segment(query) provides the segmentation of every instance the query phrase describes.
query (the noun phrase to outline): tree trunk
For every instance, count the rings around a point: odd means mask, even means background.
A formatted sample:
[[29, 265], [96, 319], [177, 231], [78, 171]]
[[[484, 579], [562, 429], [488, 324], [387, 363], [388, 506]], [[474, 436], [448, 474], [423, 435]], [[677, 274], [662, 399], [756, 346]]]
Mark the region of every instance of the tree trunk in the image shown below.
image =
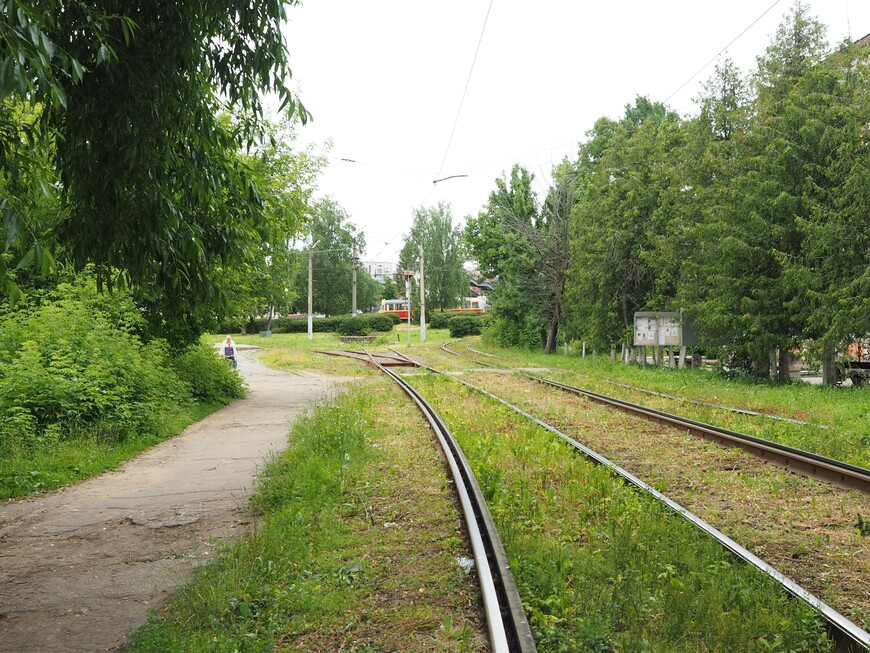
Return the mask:
[[558, 317], [554, 317], [551, 321], [549, 327], [545, 347], [545, 354], [551, 354], [555, 353], [556, 347], [556, 341], [558, 333], [559, 322]]
[[836, 355], [833, 349], [826, 349], [821, 365], [822, 377], [822, 385], [836, 385]]
[[779, 379], [782, 381], [791, 381], [791, 374], [790, 370], [792, 361], [792, 356], [791, 351], [785, 346], [779, 348]]

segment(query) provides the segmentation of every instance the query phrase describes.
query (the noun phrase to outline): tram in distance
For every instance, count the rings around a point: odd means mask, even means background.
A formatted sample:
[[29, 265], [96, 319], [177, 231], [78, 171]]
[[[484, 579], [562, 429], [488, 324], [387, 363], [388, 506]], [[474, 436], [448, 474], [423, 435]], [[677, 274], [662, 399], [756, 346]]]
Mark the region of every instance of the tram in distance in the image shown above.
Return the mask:
[[486, 296], [480, 295], [482, 296], [471, 297], [467, 297], [462, 300], [462, 306], [448, 310], [448, 312], [459, 313], [482, 313], [487, 311], [487, 300]]
[[409, 300], [405, 299], [382, 299], [379, 313], [392, 313], [398, 315], [403, 320], [407, 320], [410, 312], [410, 315], [413, 319], [413, 311], [410, 311]]

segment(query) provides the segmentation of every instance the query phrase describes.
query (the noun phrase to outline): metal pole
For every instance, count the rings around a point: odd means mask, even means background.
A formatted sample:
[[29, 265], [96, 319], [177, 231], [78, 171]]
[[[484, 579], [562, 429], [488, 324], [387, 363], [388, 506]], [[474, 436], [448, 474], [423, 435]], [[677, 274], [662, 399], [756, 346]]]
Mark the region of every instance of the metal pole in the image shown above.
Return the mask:
[[425, 342], [426, 336], [425, 311], [425, 298], [424, 275], [424, 251], [422, 245], [419, 245], [419, 251], [420, 257], [419, 259], [420, 269], [420, 338], [421, 342]]
[[411, 346], [411, 294], [410, 275], [405, 275], [406, 298], [408, 338], [408, 346]]
[[309, 341], [313, 339], [313, 256], [314, 248], [319, 244], [319, 240], [314, 242], [309, 249], [308, 272], [308, 300], [307, 333]]
[[357, 311], [357, 267], [358, 263], [357, 242], [354, 237], [352, 248], [352, 315], [356, 315]]

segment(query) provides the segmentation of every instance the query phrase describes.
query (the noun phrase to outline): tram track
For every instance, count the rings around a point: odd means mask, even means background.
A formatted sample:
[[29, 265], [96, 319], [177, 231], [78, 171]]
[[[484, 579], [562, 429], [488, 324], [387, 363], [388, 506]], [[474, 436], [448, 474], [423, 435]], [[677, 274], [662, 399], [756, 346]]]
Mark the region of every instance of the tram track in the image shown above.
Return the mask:
[[870, 634], [747, 549], [675, 501], [669, 498], [633, 474], [544, 421], [496, 395], [452, 374], [418, 363], [419, 367], [436, 374], [441, 374], [508, 407], [568, 443], [577, 451], [596, 463], [606, 467], [639, 490], [648, 494], [713, 538], [734, 555], [773, 579], [788, 593], [809, 605], [825, 622], [838, 651], [846, 652], [870, 650]]
[[[451, 472], [465, 519], [480, 584], [492, 653], [536, 653], [534, 639], [512, 576], [502, 544], [483, 496], [468, 462], [446, 425], [427, 401], [412, 385], [383, 363], [380, 356], [364, 351], [372, 365], [396, 382], [417, 406], [431, 427], [439, 442]], [[416, 366], [408, 357], [398, 355]]]
[[[809, 477], [825, 481], [846, 489], [856, 489], [870, 496], [870, 470], [847, 463], [778, 443], [668, 413], [522, 371], [510, 370], [536, 382], [584, 397], [591, 401], [655, 422], [728, 447], [738, 447], [764, 460]], [[501, 368], [497, 365], [474, 359], [475, 363], [490, 368]], [[465, 357], [450, 349], [443, 343], [441, 349], [458, 357]]]

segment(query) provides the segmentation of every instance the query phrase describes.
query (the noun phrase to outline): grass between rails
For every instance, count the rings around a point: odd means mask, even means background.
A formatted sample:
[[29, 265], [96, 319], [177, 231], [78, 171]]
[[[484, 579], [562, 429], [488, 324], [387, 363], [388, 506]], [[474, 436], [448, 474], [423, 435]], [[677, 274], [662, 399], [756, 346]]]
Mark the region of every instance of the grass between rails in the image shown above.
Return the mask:
[[434, 403], [455, 434], [475, 470], [508, 553], [516, 579], [534, 629], [539, 651], [826, 651], [832, 648], [819, 622], [808, 608], [790, 599], [764, 575], [732, 558], [717, 544], [651, 500], [630, 489], [603, 468], [593, 466], [541, 428], [517, 421], [514, 413], [441, 377], [415, 377], [414, 383]]
[[385, 381], [363, 388], [357, 386], [338, 398], [335, 406], [321, 406], [295, 424], [289, 449], [266, 468], [254, 504], [263, 517], [258, 532], [231, 545], [219, 561], [200, 570], [193, 582], [147, 626], [137, 632], [127, 652], [164, 651], [214, 652], [231, 651], [384, 651], [469, 652], [486, 650], [475, 578], [466, 576], [457, 561], [468, 554], [460, 521], [441, 460], [423, 422], [398, 389]]
[[541, 385], [517, 375], [481, 372], [462, 376], [465, 380], [492, 392], [545, 420], [646, 481], [755, 553], [866, 630], [870, 615], [870, 550], [860, 530], [861, 515], [870, 514], [870, 497], [856, 491], [848, 491], [786, 471], [738, 449], [727, 448], [600, 406], [578, 396]]
[[[474, 348], [502, 356], [511, 366], [560, 368], [559, 372], [547, 373], [548, 377], [603, 394], [638, 403], [660, 410], [784, 444], [860, 466], [870, 468], [870, 388], [825, 388], [802, 383], [780, 384], [728, 379], [706, 370], [676, 370], [660, 367], [621, 364], [602, 357], [582, 357], [575, 355], [546, 355], [496, 348], [477, 339], [469, 340]], [[803, 425], [738, 414], [725, 410], [682, 402], [625, 389], [607, 381], [612, 381], [661, 393], [810, 422]], [[464, 343], [456, 343], [453, 349], [464, 354]]]

